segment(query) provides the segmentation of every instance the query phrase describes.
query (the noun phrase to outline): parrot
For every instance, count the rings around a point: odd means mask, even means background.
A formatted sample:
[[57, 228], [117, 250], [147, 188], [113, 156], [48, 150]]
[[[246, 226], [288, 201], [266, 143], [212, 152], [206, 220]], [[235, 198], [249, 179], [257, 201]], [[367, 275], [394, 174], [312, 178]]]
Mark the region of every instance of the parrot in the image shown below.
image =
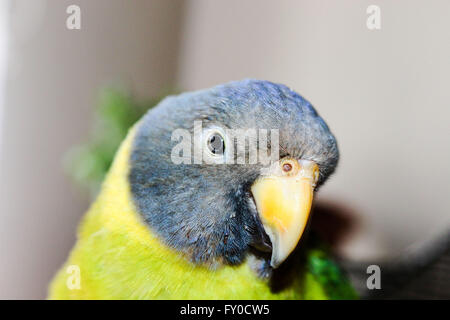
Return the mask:
[[[310, 227], [313, 196], [335, 170], [339, 159], [339, 152], [336, 139], [325, 122], [309, 102], [287, 86], [263, 80], [245, 79], [215, 86], [208, 89], [167, 96], [132, 126], [117, 152], [96, 199], [84, 216], [77, 231], [77, 240], [67, 260], [51, 281], [48, 293], [48, 299], [248, 299], [252, 300], [355, 299], [359, 296], [326, 244]], [[249, 132], [244, 143], [239, 144], [240, 135], [236, 133]], [[72, 285], [76, 275], [77, 285]]]

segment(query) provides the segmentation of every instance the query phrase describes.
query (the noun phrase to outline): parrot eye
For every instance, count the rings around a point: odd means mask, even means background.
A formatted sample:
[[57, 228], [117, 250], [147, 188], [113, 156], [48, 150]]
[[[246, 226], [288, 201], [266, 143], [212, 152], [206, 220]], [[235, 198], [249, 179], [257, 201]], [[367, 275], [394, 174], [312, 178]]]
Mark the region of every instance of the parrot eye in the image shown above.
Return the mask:
[[207, 146], [210, 152], [215, 155], [223, 155], [225, 150], [225, 145], [223, 137], [218, 133], [214, 133], [209, 136], [209, 137], [207, 141]]

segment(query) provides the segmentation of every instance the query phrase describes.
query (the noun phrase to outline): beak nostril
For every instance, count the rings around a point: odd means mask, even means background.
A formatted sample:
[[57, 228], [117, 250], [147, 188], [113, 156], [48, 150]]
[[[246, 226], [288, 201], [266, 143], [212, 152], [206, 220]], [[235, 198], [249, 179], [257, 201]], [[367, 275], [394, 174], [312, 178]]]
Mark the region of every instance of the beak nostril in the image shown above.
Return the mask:
[[290, 172], [292, 169], [292, 165], [289, 163], [285, 163], [282, 168], [283, 168], [283, 171], [286, 172]]
[[251, 191], [258, 215], [265, 233], [271, 242], [271, 266], [276, 269], [291, 253], [294, 250], [302, 236], [308, 222], [314, 193], [315, 181], [317, 179], [318, 167], [312, 160], [299, 160], [291, 158], [284, 158], [270, 167], [271, 171], [267, 172], [253, 183], [251, 187]]

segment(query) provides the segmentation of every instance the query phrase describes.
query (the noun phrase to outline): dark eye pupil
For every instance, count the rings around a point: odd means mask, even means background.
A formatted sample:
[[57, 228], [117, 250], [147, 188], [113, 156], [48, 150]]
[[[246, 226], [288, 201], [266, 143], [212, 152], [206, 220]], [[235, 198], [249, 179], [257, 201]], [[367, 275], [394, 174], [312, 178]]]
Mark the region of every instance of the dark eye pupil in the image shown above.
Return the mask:
[[216, 134], [213, 134], [209, 139], [208, 143], [208, 147], [210, 151], [214, 154], [218, 154], [219, 155], [223, 154], [224, 150], [224, 143], [223, 139], [220, 135]]

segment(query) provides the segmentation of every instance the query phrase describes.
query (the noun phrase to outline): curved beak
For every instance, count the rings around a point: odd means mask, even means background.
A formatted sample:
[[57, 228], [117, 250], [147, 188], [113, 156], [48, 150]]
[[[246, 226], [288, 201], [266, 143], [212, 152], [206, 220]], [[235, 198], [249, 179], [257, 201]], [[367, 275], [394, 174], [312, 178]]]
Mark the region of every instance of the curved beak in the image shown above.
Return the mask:
[[294, 250], [302, 235], [307, 224], [310, 213], [313, 198], [314, 188], [318, 179], [319, 172], [318, 167], [313, 161], [305, 160], [298, 160], [289, 158], [283, 159], [273, 164], [261, 177], [256, 180], [251, 189], [255, 202], [257, 210], [265, 231], [269, 237], [272, 243], [271, 267], [277, 268], [289, 255]]

